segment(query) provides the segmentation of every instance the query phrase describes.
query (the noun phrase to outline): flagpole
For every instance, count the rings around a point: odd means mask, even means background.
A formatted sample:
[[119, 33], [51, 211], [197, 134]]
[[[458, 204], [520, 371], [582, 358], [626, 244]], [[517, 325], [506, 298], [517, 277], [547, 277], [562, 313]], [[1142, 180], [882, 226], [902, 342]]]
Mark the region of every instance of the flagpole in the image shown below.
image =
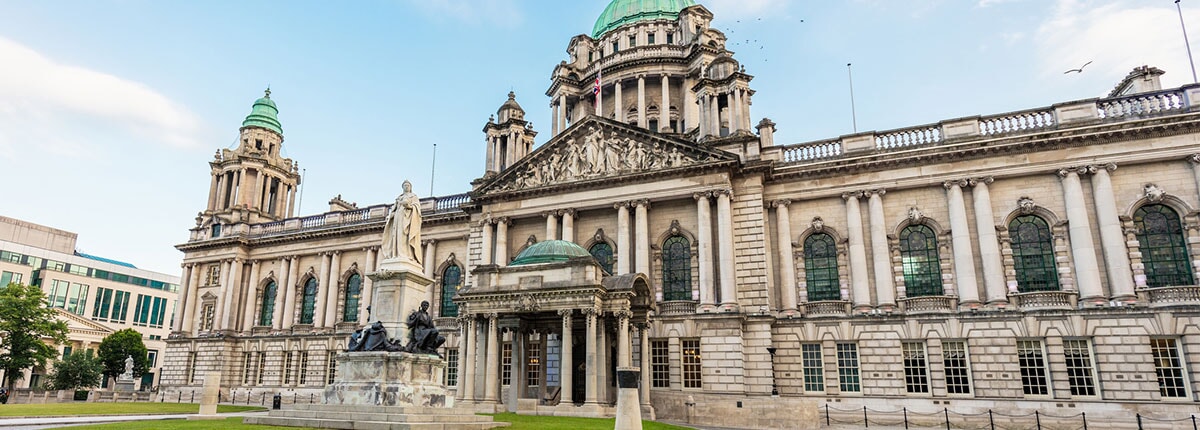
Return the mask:
[[1190, 48], [1190, 44], [1188, 38], [1181, 9], [1180, 0], [1175, 0], [1175, 2], [1179, 16], [1185, 43], [1185, 47], [1187, 51], [1188, 56], [1194, 83], [1200, 82], [1197, 79], [1196, 69]]
[[851, 66], [851, 63], [847, 63], [849, 83], [850, 98], [852, 110], [852, 118], [853, 132], [857, 133], [856, 115], [854, 98], [853, 85]]
[[431, 166], [430, 196], [433, 196], [435, 172], [436, 168], [436, 153], [437, 145], [435, 142], [433, 145], [433, 154]]

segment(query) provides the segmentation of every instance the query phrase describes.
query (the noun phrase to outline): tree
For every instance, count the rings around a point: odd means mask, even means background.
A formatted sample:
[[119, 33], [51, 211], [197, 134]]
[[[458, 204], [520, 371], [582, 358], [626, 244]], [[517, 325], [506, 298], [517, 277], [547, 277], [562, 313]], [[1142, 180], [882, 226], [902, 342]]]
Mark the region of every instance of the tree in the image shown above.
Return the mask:
[[134, 361], [133, 372], [133, 377], [140, 376], [148, 371], [148, 362], [147, 349], [144, 344], [141, 333], [132, 329], [123, 329], [107, 336], [100, 342], [98, 355], [104, 369], [103, 374], [108, 377], [117, 377], [125, 372], [125, 361], [127, 357], [132, 357]]
[[36, 366], [45, 366], [48, 360], [58, 357], [57, 351], [52, 345], [58, 343], [65, 343], [68, 330], [66, 322], [57, 319], [57, 311], [48, 307], [45, 295], [39, 287], [15, 283], [0, 287], [0, 347], [0, 369], [4, 370], [6, 377], [6, 385], [11, 389], [23, 370]]
[[98, 358], [94, 356], [91, 350], [67, 354], [54, 364], [48, 383], [51, 388], [57, 390], [73, 390], [93, 388], [99, 386], [101, 382], [103, 367]]

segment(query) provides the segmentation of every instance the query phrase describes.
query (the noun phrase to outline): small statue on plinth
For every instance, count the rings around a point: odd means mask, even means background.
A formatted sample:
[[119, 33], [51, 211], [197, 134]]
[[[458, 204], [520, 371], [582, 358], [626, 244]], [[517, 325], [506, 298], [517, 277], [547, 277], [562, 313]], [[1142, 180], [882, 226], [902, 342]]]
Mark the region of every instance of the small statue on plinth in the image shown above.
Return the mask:
[[118, 376], [118, 379], [124, 381], [128, 381], [133, 379], [133, 373], [134, 361], [131, 356], [127, 356], [126, 361], [125, 359], [124, 364], [125, 372]]
[[414, 311], [409, 315], [407, 323], [409, 330], [408, 343], [405, 348], [406, 352], [421, 354], [431, 354], [440, 356], [437, 350], [446, 340], [435, 326], [431, 317], [428, 313], [428, 309], [430, 305], [428, 301], [422, 301], [419, 310]]
[[366, 328], [357, 330], [352, 334], [347, 347], [347, 351], [354, 352], [393, 351], [402, 351], [403, 349], [397, 341], [389, 339], [388, 334], [386, 329], [380, 321], [376, 321]]
[[419, 266], [422, 264], [421, 257], [421, 234], [422, 218], [420, 200], [412, 191], [412, 184], [406, 180], [402, 185], [404, 191], [396, 200], [390, 211], [384, 228], [383, 241], [380, 251], [382, 260], [396, 259], [403, 261], [410, 261]]

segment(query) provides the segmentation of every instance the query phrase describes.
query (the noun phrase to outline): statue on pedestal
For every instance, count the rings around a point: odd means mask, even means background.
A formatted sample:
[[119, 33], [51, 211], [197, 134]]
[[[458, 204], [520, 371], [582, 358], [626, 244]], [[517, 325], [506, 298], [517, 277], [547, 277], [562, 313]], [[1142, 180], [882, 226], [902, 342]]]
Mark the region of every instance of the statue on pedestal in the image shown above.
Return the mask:
[[419, 310], [414, 311], [409, 315], [407, 323], [410, 331], [409, 334], [408, 343], [405, 348], [406, 352], [421, 354], [430, 354], [439, 355], [437, 349], [447, 340], [439, 334], [439, 330], [435, 327], [433, 320], [428, 313], [428, 309], [430, 305], [428, 301], [422, 301]]
[[125, 371], [117, 378], [120, 380], [127, 381], [133, 379], [133, 373], [134, 361], [131, 356], [127, 356], [126, 360], [124, 361], [124, 365]]
[[390, 211], [384, 228], [383, 241], [381, 248], [381, 259], [388, 260], [412, 261], [421, 266], [421, 232], [422, 218], [419, 198], [412, 191], [412, 184], [406, 180], [403, 184], [403, 192], [396, 200]]

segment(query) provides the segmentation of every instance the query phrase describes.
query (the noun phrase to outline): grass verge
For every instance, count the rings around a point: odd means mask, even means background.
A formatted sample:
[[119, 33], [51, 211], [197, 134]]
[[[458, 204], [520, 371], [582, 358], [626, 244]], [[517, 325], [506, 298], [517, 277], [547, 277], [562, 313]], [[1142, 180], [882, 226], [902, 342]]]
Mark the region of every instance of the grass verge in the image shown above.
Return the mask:
[[[0, 405], [0, 417], [45, 417], [68, 416], [103, 415], [173, 414], [193, 414], [198, 413], [199, 405], [183, 403], [120, 402], [116, 403], [59, 403], [37, 404], [14, 404]], [[227, 413], [260, 410], [265, 409], [257, 406], [242, 406], [218, 405], [218, 413]]]

